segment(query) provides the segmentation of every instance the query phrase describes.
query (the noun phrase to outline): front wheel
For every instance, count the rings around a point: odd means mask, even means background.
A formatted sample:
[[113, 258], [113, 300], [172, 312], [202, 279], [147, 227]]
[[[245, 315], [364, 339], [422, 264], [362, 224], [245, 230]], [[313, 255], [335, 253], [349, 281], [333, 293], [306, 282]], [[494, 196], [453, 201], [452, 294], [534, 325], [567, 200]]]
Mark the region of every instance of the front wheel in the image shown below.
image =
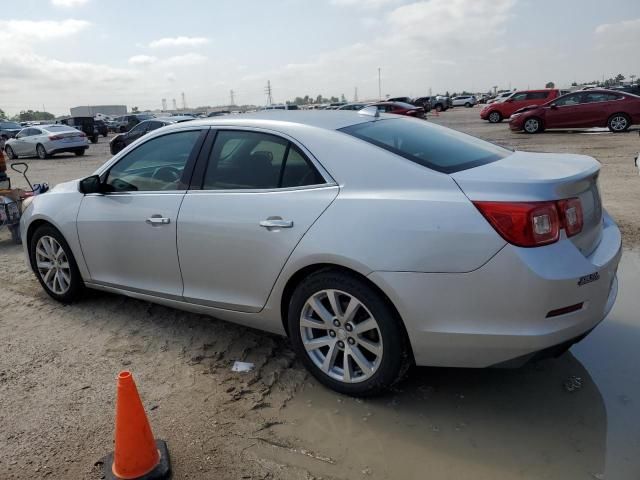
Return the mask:
[[468, 102], [466, 104], [465, 102], [465, 107], [467, 108], [471, 108], [472, 105]]
[[29, 247], [31, 265], [40, 283], [47, 294], [56, 300], [65, 303], [72, 302], [80, 297], [84, 289], [84, 284], [78, 269], [77, 264], [69, 246], [60, 232], [51, 225], [43, 225], [36, 230], [31, 239]]
[[324, 270], [307, 277], [294, 291], [289, 305], [288, 324], [292, 344], [308, 370], [323, 384], [341, 393], [357, 396], [369, 396], [381, 393], [400, 380], [410, 363], [406, 337], [397, 315], [381, 295], [365, 282], [354, 275], [332, 270]]
[[85, 150], [83, 149], [81, 150], [77, 150], [74, 152], [76, 156], [83, 156], [85, 154]]
[[531, 117], [524, 122], [523, 129], [526, 133], [535, 134], [543, 131], [543, 126], [541, 120], [535, 117]]
[[629, 118], [626, 114], [619, 113], [611, 116], [608, 121], [607, 125], [610, 131], [616, 133], [624, 132], [629, 128], [631, 124]]
[[498, 111], [494, 111], [489, 114], [488, 119], [490, 123], [498, 123], [502, 121], [502, 116]]

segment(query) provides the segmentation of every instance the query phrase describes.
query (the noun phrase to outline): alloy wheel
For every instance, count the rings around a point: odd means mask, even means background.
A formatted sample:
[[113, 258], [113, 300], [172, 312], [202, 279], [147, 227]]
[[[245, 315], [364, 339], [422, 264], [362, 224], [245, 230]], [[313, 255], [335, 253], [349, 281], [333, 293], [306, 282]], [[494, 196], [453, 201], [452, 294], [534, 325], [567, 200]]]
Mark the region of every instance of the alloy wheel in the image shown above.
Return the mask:
[[531, 119], [527, 119], [524, 125], [524, 130], [528, 133], [536, 133], [539, 129], [539, 122], [538, 120], [534, 118], [529, 118]]
[[57, 240], [50, 236], [42, 236], [37, 242], [35, 251], [36, 257], [36, 265], [38, 272], [46, 286], [54, 293], [59, 295], [63, 295], [69, 290], [71, 283], [71, 269], [69, 261], [63, 248]]
[[383, 352], [382, 337], [378, 323], [366, 306], [354, 296], [339, 290], [322, 290], [309, 297], [302, 308], [300, 319], [300, 330], [302, 342], [308, 356], [319, 369], [331, 378], [346, 383], [358, 383], [371, 378], [377, 371], [381, 363]]
[[490, 122], [495, 123], [499, 122], [500, 118], [500, 114], [497, 112], [492, 112], [491, 114], [490, 112], [489, 118]]
[[45, 159], [46, 157], [46, 151], [42, 145], [38, 145], [36, 148], [38, 157], [41, 159]]
[[628, 122], [627, 118], [621, 115], [617, 115], [611, 119], [610, 123], [612, 130], [617, 131], [622, 131], [626, 129], [627, 127]]

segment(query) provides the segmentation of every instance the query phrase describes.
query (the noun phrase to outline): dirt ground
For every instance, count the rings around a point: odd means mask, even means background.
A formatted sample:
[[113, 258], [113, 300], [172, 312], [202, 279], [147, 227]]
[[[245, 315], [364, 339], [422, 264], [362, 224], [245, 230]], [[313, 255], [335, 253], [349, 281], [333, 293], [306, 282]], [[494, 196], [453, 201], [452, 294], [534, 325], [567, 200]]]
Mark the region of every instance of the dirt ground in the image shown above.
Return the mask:
[[[0, 317], [0, 478], [101, 479], [101, 458], [112, 450], [115, 378], [120, 369], [132, 370], [156, 436], [168, 441], [175, 479], [501, 479], [640, 479], [640, 364], [636, 347], [640, 339], [636, 286], [640, 280], [640, 217], [635, 209], [640, 203], [640, 178], [631, 161], [640, 144], [637, 132], [623, 134], [562, 132], [537, 135], [512, 134], [505, 125], [491, 125], [478, 119], [478, 109], [458, 108], [430, 120], [503, 144], [525, 150], [583, 153], [596, 157], [603, 165], [600, 182], [605, 205], [622, 227], [626, 249], [620, 271], [621, 287], [618, 304], [605, 322], [566, 355], [518, 370], [415, 369], [395, 391], [375, 400], [357, 400], [328, 391], [308, 376], [284, 339], [213, 319], [96, 291], [79, 303], [64, 307], [47, 297], [23, 261], [21, 247], [12, 244], [5, 229], [0, 234], [0, 270], [2, 279]], [[82, 158], [62, 155], [49, 160], [28, 159], [32, 181], [58, 182], [87, 175], [109, 157], [105, 138]], [[235, 360], [255, 362], [255, 369], [247, 374], [231, 372]]]

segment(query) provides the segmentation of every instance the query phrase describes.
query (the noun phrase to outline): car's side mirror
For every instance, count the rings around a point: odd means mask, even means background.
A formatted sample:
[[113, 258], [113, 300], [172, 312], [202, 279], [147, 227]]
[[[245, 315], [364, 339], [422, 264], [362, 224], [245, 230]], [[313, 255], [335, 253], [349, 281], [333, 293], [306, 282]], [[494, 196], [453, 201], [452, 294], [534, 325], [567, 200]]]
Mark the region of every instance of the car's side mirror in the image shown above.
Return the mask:
[[552, 103], [551, 105], [550, 103], [550, 108], [553, 109], [557, 109], [557, 105], [556, 103]]
[[102, 184], [99, 175], [92, 175], [81, 180], [79, 184], [79, 189], [81, 193], [85, 194], [100, 193], [104, 192]]

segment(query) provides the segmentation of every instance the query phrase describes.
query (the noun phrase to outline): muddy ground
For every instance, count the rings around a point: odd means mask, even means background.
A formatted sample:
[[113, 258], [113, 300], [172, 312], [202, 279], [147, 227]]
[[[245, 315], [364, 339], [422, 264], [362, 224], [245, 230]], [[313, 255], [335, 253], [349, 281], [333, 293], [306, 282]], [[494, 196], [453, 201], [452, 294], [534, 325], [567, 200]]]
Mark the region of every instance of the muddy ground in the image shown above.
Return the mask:
[[[560, 358], [515, 370], [415, 369], [396, 390], [376, 400], [355, 400], [326, 390], [309, 377], [293, 355], [285, 339], [202, 316], [189, 314], [123, 297], [95, 292], [78, 304], [63, 307], [48, 298], [22, 260], [21, 248], [12, 244], [6, 231], [0, 232], [0, 269], [2, 280], [0, 315], [0, 478], [100, 479], [100, 459], [112, 449], [115, 376], [120, 369], [132, 369], [156, 436], [168, 441], [176, 479], [420, 479], [427, 478], [450, 479], [640, 479], [640, 364], [637, 346], [640, 341], [637, 288], [640, 277], [640, 214], [640, 178], [630, 163], [640, 144], [637, 133], [615, 135], [604, 133], [550, 133], [534, 136], [510, 133], [505, 125], [490, 125], [477, 119], [478, 109], [458, 108], [432, 120], [496, 142], [528, 150], [586, 153], [602, 161], [601, 188], [606, 206], [622, 226], [626, 251], [622, 262], [620, 300], [609, 317], [589, 337]], [[109, 157], [106, 141], [102, 139], [82, 158], [62, 155], [51, 160], [29, 159], [33, 180], [54, 183], [89, 174]], [[235, 360], [254, 362], [257, 367], [250, 373], [233, 373], [230, 368]]]

